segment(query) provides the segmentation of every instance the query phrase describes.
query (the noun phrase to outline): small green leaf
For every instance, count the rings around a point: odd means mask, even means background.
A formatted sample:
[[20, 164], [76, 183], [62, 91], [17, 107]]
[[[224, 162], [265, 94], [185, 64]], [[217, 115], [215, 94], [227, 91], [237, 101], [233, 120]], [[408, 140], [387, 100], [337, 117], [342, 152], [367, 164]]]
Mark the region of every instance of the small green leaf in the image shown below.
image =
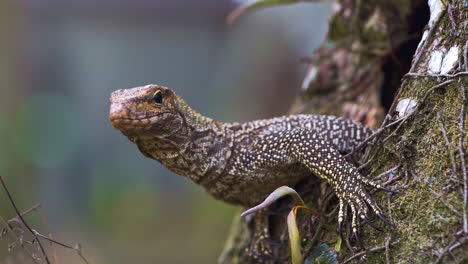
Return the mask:
[[340, 252], [342, 243], [342, 238], [339, 236], [338, 235], [336, 240], [335, 247], [335, 252]]
[[239, 17], [248, 11], [264, 7], [267, 7], [277, 5], [281, 5], [299, 2], [299, 0], [250, 0], [246, 1], [228, 15], [227, 20], [228, 23], [231, 24]]

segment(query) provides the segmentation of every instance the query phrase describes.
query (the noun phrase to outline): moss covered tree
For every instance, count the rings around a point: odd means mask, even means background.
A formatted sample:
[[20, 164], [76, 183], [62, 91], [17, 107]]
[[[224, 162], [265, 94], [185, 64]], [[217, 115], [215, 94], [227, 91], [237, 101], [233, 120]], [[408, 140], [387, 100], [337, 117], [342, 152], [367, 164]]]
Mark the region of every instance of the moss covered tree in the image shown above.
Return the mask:
[[[373, 195], [396, 226], [392, 232], [375, 218], [375, 223], [385, 231], [382, 233], [363, 224], [361, 233], [366, 250], [361, 250], [355, 241], [345, 233], [342, 241], [337, 234], [337, 201], [329, 186], [313, 177], [293, 186], [311, 207], [323, 212], [325, 216], [299, 214], [298, 223], [303, 240], [303, 253], [306, 263], [351, 263], [363, 260], [367, 263], [466, 263], [468, 259], [468, 248], [466, 148], [466, 115], [468, 79], [467, 31], [468, 25], [468, 4], [466, 0], [403, 0], [340, 0], [335, 3], [327, 37], [323, 44], [309, 59], [310, 66], [303, 84], [303, 90], [292, 107], [291, 113], [333, 114], [357, 120], [376, 129], [377, 133], [366, 147], [365, 154], [359, 158], [352, 154], [348, 158], [360, 166], [361, 172], [384, 183], [387, 187], [397, 191], [394, 195], [376, 191]], [[292, 200], [285, 198], [268, 208], [269, 214], [257, 214], [251, 218], [236, 218], [224, 250], [220, 258], [219, 263], [247, 263], [252, 262], [244, 249], [251, 246], [253, 230], [267, 219], [269, 232], [275, 243], [269, 242], [277, 259], [265, 257], [262, 262], [269, 263], [289, 262], [289, 253], [286, 216], [292, 205]]]

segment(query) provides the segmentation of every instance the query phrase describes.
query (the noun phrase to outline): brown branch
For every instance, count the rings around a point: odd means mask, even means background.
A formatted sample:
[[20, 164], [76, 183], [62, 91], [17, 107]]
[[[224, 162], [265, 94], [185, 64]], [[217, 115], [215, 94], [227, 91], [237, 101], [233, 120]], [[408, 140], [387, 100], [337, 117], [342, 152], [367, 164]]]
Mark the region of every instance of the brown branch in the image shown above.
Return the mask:
[[[21, 216], [24, 216], [28, 214], [33, 211], [37, 210], [37, 209], [41, 208], [42, 205], [39, 203], [38, 203], [34, 205], [28, 209], [21, 213]], [[9, 223], [13, 221], [20, 221], [19, 217], [17, 216], [14, 217], [8, 220], [8, 224]]]
[[467, 71], [468, 71], [468, 42], [466, 42], [466, 43], [463, 50], [464, 64], [464, 70]]
[[372, 162], [373, 160], [377, 155], [379, 151], [378, 151], [382, 145], [379, 145], [375, 150], [373, 154], [369, 159], [368, 157], [368, 160], [357, 168], [358, 171], [360, 171]]
[[457, 24], [455, 21], [453, 14], [453, 8], [451, 4], [448, 4], [447, 7], [447, 12], [448, 10], [447, 15], [448, 13], [449, 20], [451, 23], [452, 28], [455, 29]]
[[[45, 258], [47, 263], [50, 263], [44, 250], [42, 251], [43, 248], [40, 242], [40, 238], [44, 239], [48, 241], [52, 244], [55, 244], [75, 251], [85, 263], [89, 264], [90, 262], [84, 257], [82, 253], [80, 244], [78, 244], [74, 247], [68, 245], [58, 241], [54, 240], [50, 234], [50, 236], [46, 236], [31, 228], [26, 222], [22, 216], [24, 216], [31, 212], [36, 210], [42, 208], [40, 203], [35, 204], [30, 208], [21, 213], [19, 211], [7, 187], [2, 177], [0, 175], [0, 180], [4, 189], [7, 194], [9, 199], [17, 214], [18, 215], [7, 221], [0, 216], [0, 220], [4, 223], [5, 227], [12, 236], [15, 236], [15, 241], [20, 241], [20, 240], [11, 228], [10, 223], [14, 221], [17, 221], [24, 225], [34, 237], [33, 241], [37, 241]], [[34, 262], [39, 264], [32, 253], [25, 247], [21, 244], [22, 248], [33, 258]], [[43, 221], [45, 225], [45, 217], [43, 214]]]
[[[343, 264], [349, 263], [352, 260], [358, 257], [365, 255], [365, 254], [379, 251], [387, 249], [386, 248], [385, 244], [384, 246], [378, 247], [373, 248], [365, 251], [362, 251], [352, 256], [343, 262]], [[390, 244], [391, 246], [395, 245], [400, 242], [398, 241], [396, 241]]]
[[80, 244], [78, 244], [74, 247], [71, 246], [55, 240], [44, 235], [35, 230], [32, 231], [38, 236], [50, 242], [58, 245], [68, 249], [76, 251], [77, 253], [82, 259], [85, 263], [89, 264], [90, 262], [82, 255], [81, 248]]
[[30, 256], [34, 263], [40, 264], [36, 261], [38, 260], [34, 257], [34, 255], [28, 248], [24, 246], [20, 238], [14, 232], [9, 223], [4, 218], [0, 216], [0, 219], [3, 224], [5, 227], [5, 228], [9, 234], [15, 242], [19, 242], [20, 245], [24, 250], [27, 254], [29, 256]]
[[468, 190], [468, 180], [465, 162], [463, 146], [464, 131], [465, 113], [465, 105], [467, 101], [466, 98], [466, 91], [463, 82], [460, 82], [460, 86], [462, 95], [462, 101], [459, 120], [459, 126], [460, 130], [459, 133], [458, 150], [461, 162], [461, 168], [463, 179], [463, 228], [465, 235], [468, 234], [468, 225], [467, 212]]
[[430, 187], [428, 187], [428, 188], [432, 194], [434, 194], [438, 199], [440, 201], [444, 204], [447, 208], [458, 216], [460, 217], [463, 215], [455, 209], [455, 208], [442, 198], [440, 194], [436, 192]]
[[24, 219], [21, 214], [16, 205], [4, 181], [2, 177], [0, 175], [0, 181], [4, 190], [8, 197], [11, 204], [15, 211], [17, 215], [20, 219], [22, 223], [35, 238], [44, 257], [47, 264], [50, 264], [50, 261], [41, 242], [40, 242], [39, 238], [28, 224]]
[[456, 173], [457, 171], [455, 162], [455, 158], [453, 157], [453, 153], [450, 148], [450, 144], [445, 127], [441, 120], [440, 116], [440, 112], [437, 112], [437, 118], [439, 122], [440, 126], [440, 129], [442, 133], [443, 139], [444, 137], [445, 144], [448, 150], [452, 165], [452, 178]]
[[345, 155], [345, 159], [346, 158], [352, 155], [357, 151], [367, 144], [368, 142], [374, 138], [379, 135], [386, 129], [401, 121], [401, 119], [399, 120], [397, 120], [389, 124], [382, 127], [381, 127], [375, 131], [368, 137], [355, 148], [349, 153]]
[[460, 72], [450, 75], [452, 74], [431, 74], [423, 73], [425, 74], [417, 73], [408, 73], [402, 78], [415, 77], [424, 77], [441, 78], [439, 77], [448, 78], [455, 78], [463, 76], [468, 76], [468, 71], [463, 71], [465, 72]]
[[[386, 241], [385, 242], [386, 262], [386, 264], [390, 264], [390, 243], [392, 236], [392, 234], [391, 231]], [[387, 193], [388, 214], [388, 215], [390, 223], [394, 223], [392, 212], [391, 201], [392, 194], [391, 193]]]
[[382, 173], [375, 177], [374, 176], [374, 180], [377, 179], [383, 178], [385, 176], [399, 169], [401, 165], [402, 164], [399, 164], [395, 166]]
[[386, 240], [385, 244], [386, 260], [386, 264], [390, 264], [390, 242], [391, 238], [390, 237]]
[[[43, 207], [39, 208], [39, 214], [41, 215], [42, 221], [42, 222], [44, 226], [47, 230], [50, 230], [50, 227], [49, 227], [46, 215], [42, 209], [42, 208]], [[51, 248], [53, 249], [53, 253], [54, 263], [60, 263], [58, 260], [57, 252], [56, 248], [53, 243], [50, 243]], [[48, 237], [52, 239], [53, 239], [52, 233], [50, 232], [48, 232]]]
[[[394, 167], [384, 172], [373, 178], [374, 180], [379, 179], [383, 177], [388, 174], [390, 174], [401, 167], [401, 164], [399, 164]], [[381, 185], [385, 187], [402, 178], [402, 176], [398, 176], [396, 177], [392, 177], [387, 180], [381, 184]], [[381, 189], [379, 189], [375, 188], [368, 192], [372, 195], [378, 191]], [[392, 192], [395, 192], [396, 190], [397, 189], [392, 189]], [[386, 194], [390, 195], [393, 193], [388, 193]]]
[[461, 240], [462, 240], [461, 242], [457, 239], [456, 239], [449, 243], [449, 245], [443, 249], [441, 253], [439, 254], [437, 259], [435, 263], [436, 264], [440, 263], [446, 253], [451, 253], [452, 250], [466, 243], [467, 240], [466, 237], [462, 237]]

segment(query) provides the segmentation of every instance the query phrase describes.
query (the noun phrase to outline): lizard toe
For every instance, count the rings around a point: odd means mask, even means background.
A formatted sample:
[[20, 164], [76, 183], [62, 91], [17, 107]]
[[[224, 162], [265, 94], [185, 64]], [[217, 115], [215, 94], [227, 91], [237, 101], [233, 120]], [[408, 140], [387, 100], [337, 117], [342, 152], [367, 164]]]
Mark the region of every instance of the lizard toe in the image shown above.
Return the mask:
[[358, 213], [356, 209], [356, 206], [354, 202], [351, 202], [350, 205], [352, 213], [352, 223], [351, 221], [352, 231], [353, 235], [357, 242], [359, 247], [363, 250], [365, 250], [365, 247], [364, 247], [359, 235], [358, 223], [358, 219], [357, 217]]
[[338, 223], [338, 233], [341, 238], [343, 238], [342, 230], [343, 226], [343, 222], [346, 220], [347, 212], [347, 205], [346, 201], [342, 198], [339, 198], [339, 204]]
[[383, 185], [376, 182], [363, 176], [359, 174], [358, 179], [362, 184], [376, 188], [392, 194], [396, 194], [397, 192], [393, 190], [387, 188], [383, 186]]

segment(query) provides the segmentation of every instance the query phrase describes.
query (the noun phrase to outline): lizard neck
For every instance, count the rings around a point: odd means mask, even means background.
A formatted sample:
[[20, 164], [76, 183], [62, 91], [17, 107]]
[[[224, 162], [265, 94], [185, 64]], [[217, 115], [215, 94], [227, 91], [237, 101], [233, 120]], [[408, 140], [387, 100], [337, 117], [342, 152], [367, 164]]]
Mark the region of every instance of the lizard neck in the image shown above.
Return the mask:
[[210, 174], [223, 169], [229, 154], [227, 150], [231, 141], [225, 131], [225, 124], [202, 115], [188, 106], [184, 101], [180, 100], [178, 104], [177, 118], [172, 119], [162, 127], [171, 128], [161, 134], [161, 127], [156, 131], [148, 131], [148, 133], [140, 134], [136, 138], [129, 137], [138, 147], [144, 155], [160, 162], [167, 168], [177, 174], [188, 177], [198, 184], [206, 174]]
[[184, 126], [186, 126], [190, 131], [188, 132], [195, 133], [200, 131], [204, 131], [211, 128], [214, 123], [219, 123], [210, 118], [203, 115], [192, 108], [182, 99], [178, 97], [177, 103], [176, 101], [178, 111], [177, 111], [182, 121]]

